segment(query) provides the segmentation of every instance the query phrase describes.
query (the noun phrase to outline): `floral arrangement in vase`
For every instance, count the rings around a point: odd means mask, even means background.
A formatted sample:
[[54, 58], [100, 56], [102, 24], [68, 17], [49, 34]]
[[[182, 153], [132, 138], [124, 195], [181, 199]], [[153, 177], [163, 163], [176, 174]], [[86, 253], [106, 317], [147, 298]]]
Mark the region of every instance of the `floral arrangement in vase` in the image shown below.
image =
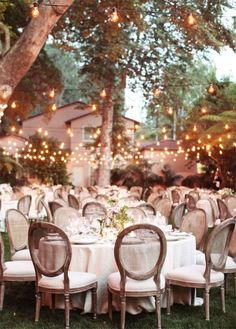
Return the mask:
[[128, 216], [127, 211], [128, 206], [124, 206], [119, 209], [119, 210], [114, 216], [114, 220], [120, 230], [123, 230], [127, 224], [131, 223], [132, 222], [132, 218]]

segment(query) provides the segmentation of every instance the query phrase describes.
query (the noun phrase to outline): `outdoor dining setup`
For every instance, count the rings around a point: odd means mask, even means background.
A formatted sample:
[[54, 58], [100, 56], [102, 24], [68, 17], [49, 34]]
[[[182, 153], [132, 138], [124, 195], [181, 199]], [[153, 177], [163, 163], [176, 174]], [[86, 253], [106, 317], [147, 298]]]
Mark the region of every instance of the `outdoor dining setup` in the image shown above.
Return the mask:
[[[3, 242], [1, 238], [1, 291], [1, 310], [7, 306], [4, 302], [4, 285], [10, 281], [35, 281], [36, 304], [35, 321], [40, 321], [40, 306], [65, 309], [65, 327], [70, 328], [70, 309], [81, 309], [83, 314], [91, 313], [94, 319], [101, 314], [109, 314], [111, 319], [113, 311], [120, 311], [120, 327], [125, 328], [125, 313], [137, 314], [143, 311], [156, 313], [157, 328], [161, 328], [161, 315], [166, 307], [170, 315], [171, 304], [176, 303], [188, 305], [204, 305], [206, 320], [210, 320], [210, 288], [220, 287], [221, 303], [223, 313], [227, 304], [225, 293], [226, 274], [232, 273], [236, 292], [236, 234], [234, 213], [236, 208], [236, 196], [219, 192], [175, 186], [166, 189], [160, 188], [154, 189], [146, 199], [141, 187], [134, 186], [129, 190], [123, 187], [113, 186], [102, 188], [94, 185], [91, 189], [56, 186], [42, 186], [22, 187], [14, 193], [9, 186], [5, 187], [8, 192], [2, 193], [1, 204], [6, 206], [1, 209], [1, 231], [6, 232], [9, 241], [11, 260], [5, 263]], [[197, 287], [204, 290], [203, 299], [199, 297]]]

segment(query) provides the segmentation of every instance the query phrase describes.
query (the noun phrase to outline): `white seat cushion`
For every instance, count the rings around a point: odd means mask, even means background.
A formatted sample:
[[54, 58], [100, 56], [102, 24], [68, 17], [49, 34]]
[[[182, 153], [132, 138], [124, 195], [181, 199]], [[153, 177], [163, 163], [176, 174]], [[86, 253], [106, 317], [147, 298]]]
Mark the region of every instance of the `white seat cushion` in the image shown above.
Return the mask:
[[[232, 257], [228, 256], [226, 262], [225, 269], [228, 270], [235, 269], [236, 272], [236, 263]], [[202, 254], [198, 254], [196, 257], [196, 263], [199, 265], [205, 265], [205, 256], [203, 252]]]
[[31, 260], [31, 258], [30, 254], [29, 249], [25, 249], [17, 251], [16, 251], [14, 255], [11, 258], [12, 262], [13, 261], [28, 260], [27, 261]]
[[[125, 290], [128, 292], [136, 292], [134, 291], [143, 292], [154, 291], [156, 290], [156, 286], [154, 282], [153, 278], [152, 278], [145, 280], [135, 280], [127, 277], [127, 281], [126, 283]], [[120, 275], [119, 271], [114, 273], [110, 274], [108, 278], [108, 284], [111, 289], [119, 291], [120, 289]], [[163, 275], [160, 275], [160, 288], [164, 290], [165, 284], [165, 279]]]
[[32, 261], [8, 261], [10, 262], [5, 262], [5, 267], [6, 267], [4, 271], [4, 276], [13, 277], [17, 278], [18, 277], [30, 277], [35, 276], [35, 270]]
[[[69, 285], [71, 289], [77, 288], [81, 288], [89, 284], [95, 283], [97, 280], [96, 275], [92, 273], [80, 272], [68, 272], [69, 280]], [[61, 275], [54, 277], [49, 277], [43, 276], [39, 281], [39, 287], [46, 288], [57, 289], [62, 290], [60, 289], [64, 289], [64, 284], [63, 282], [64, 276], [62, 273]]]
[[[189, 283], [198, 284], [205, 284], [205, 279], [203, 275], [205, 271], [205, 266], [203, 265], [188, 265], [190, 266], [185, 266], [178, 268], [175, 269], [167, 273], [166, 278], [167, 279]], [[224, 280], [224, 275], [223, 273], [212, 270], [211, 269], [210, 282], [212, 283], [216, 283]]]

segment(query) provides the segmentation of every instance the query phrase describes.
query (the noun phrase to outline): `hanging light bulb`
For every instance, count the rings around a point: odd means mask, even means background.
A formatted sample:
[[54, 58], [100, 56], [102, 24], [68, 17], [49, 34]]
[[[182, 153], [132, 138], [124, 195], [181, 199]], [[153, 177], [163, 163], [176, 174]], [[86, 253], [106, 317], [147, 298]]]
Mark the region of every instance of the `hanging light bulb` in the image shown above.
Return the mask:
[[227, 131], [229, 129], [229, 125], [227, 124], [226, 123], [224, 127]]
[[11, 108], [15, 109], [16, 107], [16, 102], [14, 100], [11, 105]]
[[49, 97], [52, 98], [56, 97], [55, 96], [55, 91], [53, 88], [49, 93]]
[[168, 114], [172, 115], [173, 113], [173, 108], [171, 107], [169, 107], [167, 111], [168, 113]]
[[193, 130], [195, 133], [197, 130], [197, 129], [196, 125], [194, 125]]
[[201, 111], [203, 114], [207, 113], [207, 108], [206, 107], [202, 107]]
[[193, 13], [190, 13], [187, 18], [187, 23], [190, 27], [191, 26], [195, 25], [197, 21], [196, 22], [196, 18], [191, 14]]
[[33, 5], [31, 12], [31, 15], [33, 18], [37, 18], [39, 15], [39, 6], [37, 2], [34, 2]]
[[207, 89], [207, 92], [212, 95], [215, 94], [216, 90], [213, 84], [210, 84]]
[[105, 98], [107, 94], [106, 95], [106, 91], [107, 90], [103, 89], [100, 94], [101, 97], [104, 98]]
[[110, 15], [110, 20], [115, 23], [118, 22], [119, 18], [118, 13], [116, 8], [114, 7], [112, 10], [111, 17]]
[[92, 111], [96, 111], [97, 107], [96, 104], [93, 104], [92, 107]]
[[57, 109], [57, 105], [54, 103], [51, 107], [52, 112], [53, 111], [56, 111]]

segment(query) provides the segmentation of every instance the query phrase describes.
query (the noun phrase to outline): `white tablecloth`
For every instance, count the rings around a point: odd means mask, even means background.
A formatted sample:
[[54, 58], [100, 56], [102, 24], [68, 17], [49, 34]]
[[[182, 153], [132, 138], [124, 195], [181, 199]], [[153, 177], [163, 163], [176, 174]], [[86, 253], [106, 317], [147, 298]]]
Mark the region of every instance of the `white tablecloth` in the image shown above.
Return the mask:
[[[107, 279], [110, 273], [117, 271], [117, 268], [114, 257], [114, 244], [110, 243], [102, 243], [104, 244], [95, 243], [97, 244], [85, 245], [72, 244], [72, 253], [71, 270], [91, 272], [97, 274], [98, 284], [98, 314], [103, 313], [107, 313]], [[167, 241], [167, 253], [162, 272], [165, 275], [168, 271], [177, 267], [193, 264], [196, 262], [195, 255], [196, 246], [195, 243], [195, 239], [193, 236], [189, 236], [177, 241]], [[132, 298], [127, 301], [127, 312], [134, 314], [141, 312], [144, 309], [148, 311], [153, 311], [155, 306], [153, 298]], [[88, 292], [83, 302], [78, 296], [72, 296], [72, 304], [76, 307], [84, 308], [84, 312], [91, 312], [91, 296]], [[187, 293], [180, 296], [174, 297], [174, 301], [189, 304], [190, 300], [189, 290]], [[115, 301], [114, 305], [116, 309], [118, 309], [119, 303]], [[165, 300], [161, 306], [165, 306]]]

